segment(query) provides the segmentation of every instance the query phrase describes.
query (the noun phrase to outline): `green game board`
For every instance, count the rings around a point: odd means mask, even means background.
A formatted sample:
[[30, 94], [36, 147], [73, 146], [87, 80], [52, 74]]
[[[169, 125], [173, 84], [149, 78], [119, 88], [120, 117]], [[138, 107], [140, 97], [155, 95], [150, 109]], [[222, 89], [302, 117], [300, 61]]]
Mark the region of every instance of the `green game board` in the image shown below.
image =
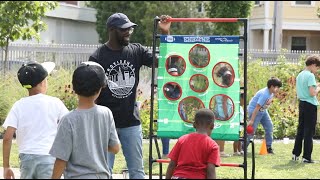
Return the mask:
[[[158, 124], [157, 133], [158, 137], [178, 138], [183, 135], [195, 131], [192, 124], [196, 110], [202, 107], [209, 108], [216, 112], [218, 116], [225, 116], [215, 121], [215, 127], [211, 136], [215, 140], [239, 140], [240, 120], [239, 107], [240, 101], [240, 88], [239, 65], [239, 36], [160, 36], [160, 53], [157, 78], [158, 90]], [[228, 83], [232, 82], [231, 86], [224, 85], [225, 82], [217, 74], [223, 66], [228, 68], [229, 73], [222, 73], [224, 77], [230, 77]], [[172, 92], [176, 92], [175, 96], [171, 96]], [[183, 109], [185, 113], [182, 113]]]

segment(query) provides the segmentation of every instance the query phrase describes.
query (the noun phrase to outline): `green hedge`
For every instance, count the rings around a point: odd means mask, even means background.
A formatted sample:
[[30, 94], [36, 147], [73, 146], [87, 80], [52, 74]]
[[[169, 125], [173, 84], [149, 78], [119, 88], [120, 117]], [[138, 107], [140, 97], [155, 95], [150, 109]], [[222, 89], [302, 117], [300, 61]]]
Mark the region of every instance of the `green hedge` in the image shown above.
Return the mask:
[[[248, 63], [248, 92], [247, 103], [259, 89], [266, 87], [267, 80], [272, 76], [277, 77], [282, 80], [283, 86], [277, 95], [269, 109], [269, 112], [274, 125], [274, 137], [277, 138], [289, 137], [293, 138], [295, 136], [298, 119], [298, 102], [296, 97], [295, 78], [300, 71], [304, 69], [304, 62], [305, 56], [302, 56], [298, 64], [287, 63], [286, 59], [282, 56], [279, 56], [276, 65], [268, 66], [263, 65], [262, 60], [258, 60]], [[72, 71], [68, 70], [60, 69], [48, 77], [48, 84], [49, 86], [47, 94], [53, 96], [60, 98], [70, 110], [76, 107], [77, 100], [76, 96], [72, 90], [71, 83], [71, 79]], [[19, 83], [15, 75], [10, 75], [10, 74], [5, 77], [1, 77], [0, 88], [0, 123], [3, 124], [7, 114], [14, 102], [27, 95], [27, 90], [23, 89]], [[142, 100], [140, 115], [142, 119], [142, 122], [144, 138], [148, 138], [149, 133], [150, 105], [150, 99], [142, 98], [141, 99], [142, 93], [149, 94], [138, 89], [138, 100]], [[264, 133], [262, 128], [260, 125], [256, 134], [262, 136]], [[157, 105], [155, 100], [154, 119], [157, 119]], [[242, 78], [243, 76], [243, 64], [240, 62], [240, 72]], [[320, 127], [317, 123], [316, 137], [320, 135], [319, 132]], [[149, 78], [149, 76], [141, 76], [141, 81], [145, 78]], [[156, 124], [154, 124], [154, 128], [156, 131]], [[243, 84], [243, 79], [241, 79], [241, 84]], [[148, 91], [146, 87], [143, 91]], [[148, 72], [142, 72], [149, 75]], [[151, 71], [149, 70], [142, 70], [145, 71]]]
[[[249, 102], [251, 98], [258, 90], [267, 86], [267, 80], [271, 77], [277, 77], [283, 82], [283, 86], [277, 94], [274, 99], [268, 111], [270, 115], [274, 125], [274, 137], [280, 139], [284, 137], [288, 137], [292, 138], [295, 137], [297, 125], [298, 125], [298, 100], [296, 96], [296, 87], [295, 79], [299, 72], [303, 70], [305, 66], [305, 60], [306, 56], [302, 55], [300, 58], [299, 62], [295, 64], [291, 63], [288, 63], [284, 56], [279, 56], [275, 65], [268, 66], [264, 66], [261, 60], [254, 61], [249, 63], [248, 70], [248, 95], [247, 102]], [[262, 136], [264, 134], [262, 126], [259, 126], [257, 134]], [[317, 125], [316, 136], [319, 137], [319, 131], [320, 127], [318, 123]], [[318, 82], [319, 80], [319, 76], [317, 76]], [[318, 99], [320, 97], [318, 94]]]
[[[15, 72], [12, 72], [0, 77], [0, 116], [0, 121], [1, 125], [2, 125], [8, 113], [15, 101], [19, 100], [19, 99], [28, 95], [28, 91], [22, 87], [17, 78]], [[66, 106], [69, 110], [74, 109], [76, 106], [77, 100], [76, 96], [72, 90], [71, 85], [71, 71], [63, 70], [65, 69], [61, 69], [53, 72], [48, 78], [48, 89], [47, 94], [53, 96], [60, 98], [64, 102]], [[3, 128], [1, 127], [0, 131], [3, 132]]]

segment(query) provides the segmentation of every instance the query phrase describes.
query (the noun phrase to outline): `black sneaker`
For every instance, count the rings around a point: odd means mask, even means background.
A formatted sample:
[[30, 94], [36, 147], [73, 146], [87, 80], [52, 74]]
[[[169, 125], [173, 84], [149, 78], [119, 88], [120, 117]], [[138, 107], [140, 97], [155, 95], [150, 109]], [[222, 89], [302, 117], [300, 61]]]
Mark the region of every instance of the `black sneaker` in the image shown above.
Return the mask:
[[268, 154], [274, 154], [273, 149], [270, 147], [268, 147], [267, 150]]
[[299, 160], [299, 156], [297, 156], [294, 154], [292, 154], [292, 160], [294, 161], [298, 161]]
[[311, 160], [303, 158], [302, 161], [304, 163], [315, 163], [315, 161], [314, 161], [310, 159]]

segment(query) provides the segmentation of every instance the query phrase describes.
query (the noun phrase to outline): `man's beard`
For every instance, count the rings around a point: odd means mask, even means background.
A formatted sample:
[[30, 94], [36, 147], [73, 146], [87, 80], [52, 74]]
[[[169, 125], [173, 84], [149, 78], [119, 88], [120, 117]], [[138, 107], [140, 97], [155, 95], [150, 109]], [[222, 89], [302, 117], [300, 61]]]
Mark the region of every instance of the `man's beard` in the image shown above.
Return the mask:
[[120, 45], [122, 46], [126, 46], [129, 44], [129, 40], [131, 39], [125, 40], [125, 37], [121, 36], [118, 34], [117, 33], [117, 38], [119, 42]]
[[125, 41], [123, 38], [119, 41], [120, 45], [124, 46], [128, 46], [129, 42], [130, 41]]

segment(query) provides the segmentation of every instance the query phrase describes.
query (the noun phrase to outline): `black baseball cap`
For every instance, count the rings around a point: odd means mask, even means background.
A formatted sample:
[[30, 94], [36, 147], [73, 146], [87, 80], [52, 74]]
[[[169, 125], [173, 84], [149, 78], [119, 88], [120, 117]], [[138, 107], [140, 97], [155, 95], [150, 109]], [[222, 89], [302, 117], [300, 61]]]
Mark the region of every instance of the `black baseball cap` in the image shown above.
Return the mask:
[[55, 63], [53, 62], [45, 62], [40, 64], [40, 63], [34, 61], [30, 61], [30, 62], [23, 64], [21, 68], [19, 70], [17, 74], [18, 78], [19, 81], [24, 88], [30, 89], [34, 87], [40, 83], [51, 73], [55, 66]]
[[113, 27], [122, 28], [120, 29], [125, 29], [133, 26], [137, 26], [138, 25], [130, 21], [128, 17], [125, 14], [121, 13], [115, 13], [111, 15], [107, 20], [106, 25], [107, 23], [107, 28]]
[[101, 88], [102, 88], [106, 87], [107, 83], [107, 77], [106, 77], [104, 68], [99, 64], [95, 62], [91, 61], [86, 61], [88, 62], [82, 62], [76, 69], [73, 74], [72, 80], [73, 88], [76, 94], [88, 97], [94, 95]]

